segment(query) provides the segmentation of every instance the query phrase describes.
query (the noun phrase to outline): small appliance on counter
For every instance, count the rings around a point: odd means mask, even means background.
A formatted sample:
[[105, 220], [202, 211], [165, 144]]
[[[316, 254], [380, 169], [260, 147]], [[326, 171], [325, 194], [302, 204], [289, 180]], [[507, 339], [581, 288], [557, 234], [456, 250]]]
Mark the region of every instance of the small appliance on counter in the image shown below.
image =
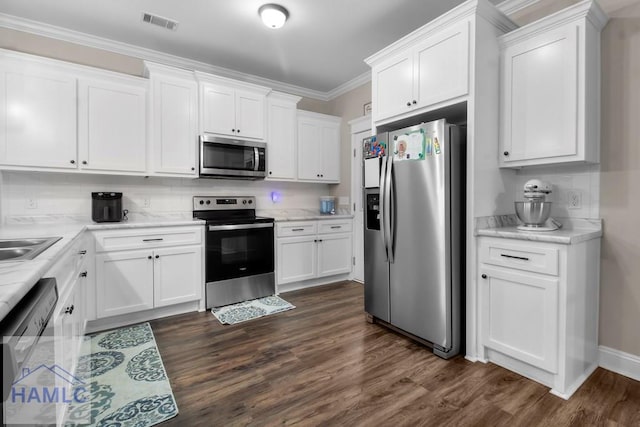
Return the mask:
[[127, 210], [122, 210], [122, 193], [118, 192], [92, 192], [92, 220], [99, 223], [106, 222], [119, 222], [126, 218]]
[[561, 223], [549, 218], [550, 215], [552, 202], [545, 200], [547, 195], [552, 192], [552, 186], [548, 183], [535, 178], [526, 182], [524, 186], [524, 195], [525, 201], [518, 201], [514, 202], [516, 214], [518, 218], [523, 224], [516, 227], [520, 230], [529, 231], [554, 231], [561, 227]]
[[326, 196], [324, 197], [320, 197], [320, 213], [324, 215], [334, 215], [335, 213], [335, 198], [333, 197]]

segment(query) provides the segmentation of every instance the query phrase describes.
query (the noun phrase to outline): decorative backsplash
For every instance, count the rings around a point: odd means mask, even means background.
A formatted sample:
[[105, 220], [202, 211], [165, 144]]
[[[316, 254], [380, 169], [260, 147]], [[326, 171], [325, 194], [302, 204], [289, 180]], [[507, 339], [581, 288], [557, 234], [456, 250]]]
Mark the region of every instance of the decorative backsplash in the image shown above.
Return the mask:
[[[14, 217], [28, 217], [56, 215], [74, 217], [91, 217], [91, 191], [117, 191], [123, 193], [123, 208], [128, 209], [131, 215], [140, 215], [176, 213], [189, 213], [192, 209], [192, 196], [197, 195], [222, 195], [255, 196], [257, 210], [300, 208], [319, 210], [319, 198], [330, 193], [328, 185], [263, 181], [248, 181], [226, 180], [143, 177], [131, 176], [87, 175], [2, 171], [0, 190], [0, 213], [4, 220]], [[277, 192], [279, 196], [276, 203], [272, 199], [271, 192]]]

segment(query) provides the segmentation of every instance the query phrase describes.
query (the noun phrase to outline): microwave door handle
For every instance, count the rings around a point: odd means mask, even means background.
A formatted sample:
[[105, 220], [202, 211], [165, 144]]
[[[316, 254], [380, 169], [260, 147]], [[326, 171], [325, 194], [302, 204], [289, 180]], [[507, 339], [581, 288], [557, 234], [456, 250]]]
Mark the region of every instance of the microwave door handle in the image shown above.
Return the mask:
[[259, 151], [258, 147], [254, 147], [254, 171], [258, 171], [259, 169]]

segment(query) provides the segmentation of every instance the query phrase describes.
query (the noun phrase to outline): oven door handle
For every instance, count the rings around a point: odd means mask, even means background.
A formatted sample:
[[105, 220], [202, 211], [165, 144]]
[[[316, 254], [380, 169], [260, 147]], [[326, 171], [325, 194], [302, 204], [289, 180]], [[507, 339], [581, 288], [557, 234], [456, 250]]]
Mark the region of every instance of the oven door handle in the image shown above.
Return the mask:
[[273, 223], [258, 223], [256, 224], [249, 224], [227, 225], [218, 225], [214, 226], [212, 225], [208, 226], [208, 231], [228, 231], [250, 229], [269, 228], [273, 228]]

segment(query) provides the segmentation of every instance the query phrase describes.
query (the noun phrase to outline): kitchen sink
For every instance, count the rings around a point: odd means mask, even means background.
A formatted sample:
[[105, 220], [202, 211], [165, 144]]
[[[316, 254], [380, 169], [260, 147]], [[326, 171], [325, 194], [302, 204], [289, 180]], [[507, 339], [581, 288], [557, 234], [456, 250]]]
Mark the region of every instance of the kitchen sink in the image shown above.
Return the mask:
[[30, 260], [34, 259], [48, 248], [62, 238], [60, 237], [52, 237], [48, 238], [20, 239], [4, 239], [0, 240], [0, 262]]

